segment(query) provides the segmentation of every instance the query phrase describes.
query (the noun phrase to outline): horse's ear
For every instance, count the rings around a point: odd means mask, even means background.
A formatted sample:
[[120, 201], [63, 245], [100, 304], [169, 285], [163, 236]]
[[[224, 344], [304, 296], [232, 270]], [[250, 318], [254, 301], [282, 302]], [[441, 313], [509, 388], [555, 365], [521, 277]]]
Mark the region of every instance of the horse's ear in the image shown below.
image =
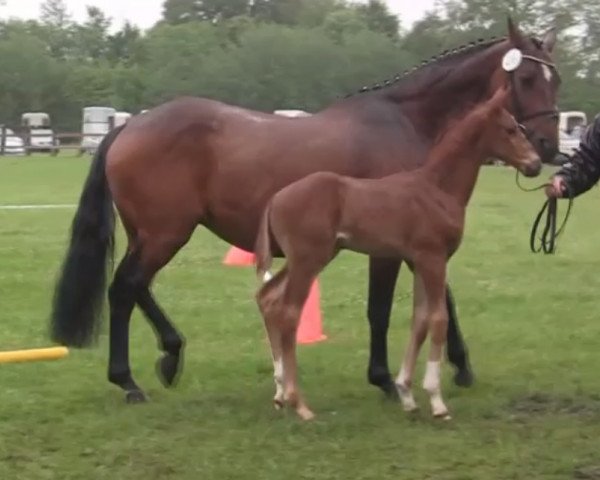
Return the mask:
[[557, 32], [555, 27], [551, 27], [544, 35], [542, 41], [542, 45], [545, 50], [549, 53], [553, 53], [557, 40]]
[[525, 43], [523, 36], [518, 27], [512, 19], [512, 18], [509, 14], [507, 18], [508, 35], [511, 42], [516, 48], [522, 48]]

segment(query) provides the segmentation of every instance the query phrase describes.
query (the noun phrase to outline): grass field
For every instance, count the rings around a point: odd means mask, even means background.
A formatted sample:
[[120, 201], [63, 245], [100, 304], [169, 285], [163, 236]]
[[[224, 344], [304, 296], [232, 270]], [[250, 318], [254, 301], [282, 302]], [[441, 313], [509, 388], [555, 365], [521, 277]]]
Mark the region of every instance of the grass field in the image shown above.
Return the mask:
[[[253, 296], [255, 280], [251, 269], [227, 268], [220, 263], [228, 246], [202, 229], [157, 279], [155, 291], [159, 300], [187, 338], [186, 367], [176, 390], [163, 390], [153, 372], [158, 352], [152, 332], [137, 310], [132, 323], [132, 369], [152, 400], [144, 406], [126, 406], [122, 393], [106, 381], [107, 340], [104, 334], [98, 348], [75, 352], [58, 362], [0, 365], [0, 479], [110, 479], [127, 480], [180, 479], [600, 479], [600, 218], [600, 196], [596, 188], [578, 201], [556, 257], [531, 255], [527, 247], [530, 223], [542, 201], [542, 194], [517, 191], [512, 170], [491, 166], [483, 172], [472, 203], [463, 247], [451, 263], [450, 277], [458, 304], [461, 325], [470, 349], [478, 382], [467, 391], [451, 385], [449, 367], [445, 371], [445, 395], [454, 420], [441, 424], [429, 418], [426, 396], [418, 389], [421, 412], [409, 417], [366, 382], [368, 331], [366, 317], [366, 257], [345, 252], [320, 278], [325, 327], [329, 341], [300, 348], [301, 383], [318, 418], [304, 425], [291, 413], [277, 413], [270, 407], [273, 390], [269, 352]], [[55, 275], [64, 251], [73, 210], [0, 210], [0, 350], [47, 346], [46, 323]], [[35, 157], [26, 159], [0, 159], [0, 205], [21, 204], [76, 203], [88, 165], [87, 159]], [[409, 275], [404, 273], [398, 286], [390, 336], [390, 360], [396, 371], [406, 342], [410, 301]], [[118, 249], [125, 247], [120, 233]]]

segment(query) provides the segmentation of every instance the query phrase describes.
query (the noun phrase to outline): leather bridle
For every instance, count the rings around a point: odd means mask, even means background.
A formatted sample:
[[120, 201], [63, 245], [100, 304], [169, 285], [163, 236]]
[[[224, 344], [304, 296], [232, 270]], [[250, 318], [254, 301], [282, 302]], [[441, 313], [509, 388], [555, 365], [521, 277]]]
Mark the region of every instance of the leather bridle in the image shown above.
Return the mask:
[[[546, 254], [553, 254], [556, 250], [556, 240], [563, 231], [571, 212], [573, 200], [572, 195], [568, 195], [569, 202], [567, 211], [561, 226], [557, 229], [557, 199], [554, 197], [547, 199], [535, 219], [532, 228], [530, 236], [530, 248], [533, 253], [537, 253], [542, 252]], [[525, 115], [517, 94], [515, 73], [518, 69], [518, 66], [512, 70], [507, 72], [511, 86], [514, 116], [520, 128], [529, 140], [532, 135], [522, 123], [541, 117], [550, 117], [554, 119], [558, 119], [559, 115], [558, 109], [544, 110], [527, 115]], [[556, 64], [531, 55], [521, 54], [521, 59], [535, 62], [557, 71]], [[533, 191], [545, 188], [549, 185], [547, 183], [537, 187], [529, 189], [523, 187], [519, 181], [519, 173], [517, 170], [516, 182], [519, 188], [524, 191]], [[546, 215], [543, 229], [540, 237], [538, 239], [538, 231], [541, 225], [545, 213]], [[539, 246], [536, 246], [536, 240], [539, 240]]]
[[[527, 115], [524, 114], [523, 109], [518, 97], [515, 74], [518, 68], [506, 73], [508, 73], [510, 84], [511, 82], [511, 93], [514, 113], [514, 117], [521, 126], [529, 140], [531, 135], [523, 124], [528, 121], [542, 117], [550, 117], [554, 119], [558, 119], [559, 113], [558, 109], [544, 110]], [[556, 72], [557, 68], [554, 63], [531, 55], [522, 54], [522, 59], [532, 61], [550, 68]]]

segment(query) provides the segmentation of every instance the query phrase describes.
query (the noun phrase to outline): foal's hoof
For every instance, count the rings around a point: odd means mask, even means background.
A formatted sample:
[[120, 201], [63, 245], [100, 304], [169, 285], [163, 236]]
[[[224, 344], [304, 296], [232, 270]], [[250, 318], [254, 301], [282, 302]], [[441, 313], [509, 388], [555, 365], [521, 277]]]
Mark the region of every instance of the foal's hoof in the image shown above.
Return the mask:
[[455, 374], [454, 378], [454, 382], [456, 386], [467, 388], [472, 386], [474, 382], [474, 375], [470, 369], [461, 369]]
[[307, 421], [313, 420], [315, 418], [315, 414], [307, 407], [303, 406], [298, 408], [296, 412], [300, 417], [302, 420]]
[[283, 409], [284, 407], [284, 401], [278, 398], [274, 398], [273, 401], [273, 405], [275, 409], [276, 410], [278, 411]]
[[158, 377], [162, 384], [167, 388], [175, 386], [179, 380], [182, 362], [181, 361], [181, 354], [178, 356], [167, 353], [157, 361], [156, 368]]
[[146, 403], [148, 399], [147, 398], [145, 394], [140, 390], [133, 390], [126, 392], [126, 403], [129, 404], [137, 404]]
[[434, 414], [434, 417], [436, 420], [449, 421], [453, 418], [451, 416], [447, 411], [446, 413], [440, 414]]

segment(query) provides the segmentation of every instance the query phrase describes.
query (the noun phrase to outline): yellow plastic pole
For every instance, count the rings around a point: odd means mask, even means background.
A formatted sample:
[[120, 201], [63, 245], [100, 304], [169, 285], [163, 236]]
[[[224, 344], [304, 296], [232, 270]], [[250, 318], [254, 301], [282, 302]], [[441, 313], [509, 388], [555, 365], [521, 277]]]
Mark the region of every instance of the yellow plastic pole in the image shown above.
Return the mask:
[[31, 349], [23, 350], [0, 352], [0, 364], [7, 363], [12, 363], [32, 361], [57, 360], [68, 355], [68, 349], [65, 347], [52, 347], [50, 348]]

